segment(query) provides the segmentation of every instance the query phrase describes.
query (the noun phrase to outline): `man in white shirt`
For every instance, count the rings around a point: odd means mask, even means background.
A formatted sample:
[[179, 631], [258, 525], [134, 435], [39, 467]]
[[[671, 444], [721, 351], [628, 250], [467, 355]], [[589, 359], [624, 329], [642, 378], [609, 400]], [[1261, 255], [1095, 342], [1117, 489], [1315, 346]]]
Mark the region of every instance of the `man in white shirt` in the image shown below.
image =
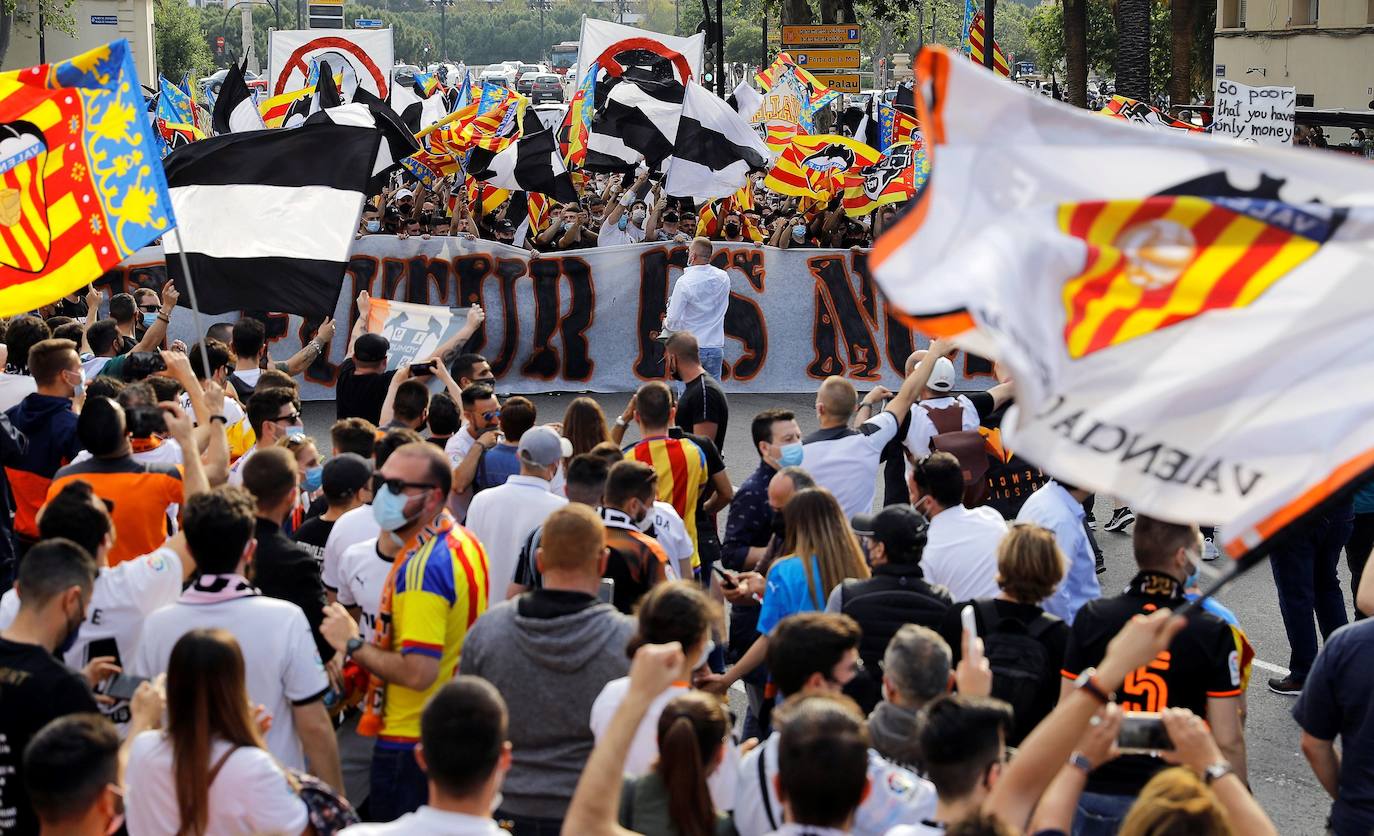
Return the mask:
[[506, 836], [491, 816], [512, 757], [512, 746], [507, 737], [508, 717], [504, 701], [495, 687], [479, 677], [459, 676], [432, 695], [421, 716], [421, 740], [414, 753], [428, 780], [428, 803], [390, 823], [354, 825], [341, 832], [347, 836]]
[[632, 186], [621, 194], [617, 202], [601, 224], [597, 237], [597, 247], [639, 243], [645, 239], [644, 225], [647, 217], [646, 204], [637, 196], [646, 184], [648, 175], [647, 170], [637, 178]]
[[247, 415], [249, 423], [255, 434], [256, 443], [241, 455], [229, 469], [228, 484], [239, 486], [243, 483], [242, 468], [257, 450], [274, 446], [278, 440], [294, 433], [304, 433], [299, 397], [294, 391], [283, 388], [275, 388], [253, 393], [247, 402]]
[[1086, 513], [1082, 503], [1089, 494], [1083, 490], [1051, 480], [1032, 494], [1017, 514], [1017, 521], [1037, 524], [1051, 531], [1066, 560], [1066, 572], [1054, 594], [1042, 604], [1044, 610], [1072, 624], [1077, 612], [1084, 604], [1101, 596], [1095, 559], [1084, 521]]
[[927, 581], [947, 587], [954, 602], [997, 596], [1000, 590], [997, 581], [997, 549], [1008, 528], [1000, 513], [989, 507], [967, 508], [962, 503], [965, 485], [962, 470], [957, 459], [949, 453], [939, 452], [916, 464], [909, 479], [913, 506], [930, 519], [921, 565]]
[[[931, 453], [930, 440], [942, 431], [932, 419], [929, 413], [958, 408], [959, 429], [965, 431], [978, 431], [980, 421], [976, 407], [965, 395], [951, 395], [956, 372], [952, 363], [946, 356], [936, 360], [929, 380], [912, 412], [912, 418], [904, 444], [918, 462]], [[953, 429], [953, 421], [945, 421], [949, 428]]]
[[242, 650], [248, 695], [252, 703], [264, 705], [273, 722], [265, 737], [268, 749], [284, 767], [307, 769], [335, 788], [343, 786], [335, 734], [322, 698], [331, 687], [304, 614], [297, 605], [261, 595], [244, 577], [255, 550], [256, 502], [243, 488], [225, 487], [191, 497], [183, 507], [184, 532], [189, 550], [202, 573], [177, 601], [150, 614], [129, 672], [149, 679], [166, 672], [173, 647], [187, 631], [217, 627], [233, 634]]
[[847, 518], [872, 510], [882, 450], [893, 438], [915, 399], [929, 378], [936, 359], [949, 351], [950, 345], [928, 353], [906, 379], [896, 397], [880, 385], [863, 398], [863, 404], [870, 405], [880, 399], [891, 398], [884, 409], [854, 428], [848, 425], [858, 405], [857, 393], [850, 380], [832, 375], [822, 383], [817, 394], [815, 407], [820, 429], [803, 439], [803, 467], [813, 478], [818, 486], [824, 487], [835, 496]]
[[542, 524], [548, 515], [567, 503], [567, 498], [550, 493], [550, 482], [562, 461], [562, 440], [551, 427], [533, 427], [522, 435], [517, 450], [521, 473], [511, 476], [504, 484], [478, 493], [469, 506], [466, 527], [484, 546], [488, 560], [489, 606], [504, 600], [514, 577], [522, 544], [531, 531]]
[[730, 280], [727, 273], [711, 264], [713, 246], [709, 238], [698, 236], [690, 244], [688, 266], [674, 284], [667, 306], [663, 327], [668, 332], [688, 331], [696, 337], [701, 365], [714, 379], [719, 380], [722, 372], [724, 338], [724, 321], [728, 307], [730, 294]]
[[[41, 508], [38, 519], [40, 539], [67, 538], [93, 554], [99, 567], [89, 606], [75, 642], [63, 653], [62, 660], [71, 668], [78, 671], [95, 658], [107, 657], [122, 667], [136, 656], [146, 617], [159, 608], [177, 601], [183, 584], [197, 568], [186, 547], [183, 535], [178, 535], [148, 555], [121, 562], [115, 569], [108, 568], [108, 556], [117, 536], [108, 511], [86, 480], [70, 481]], [[11, 588], [0, 599], [0, 630], [9, 627], [19, 609], [19, 594]], [[102, 712], [124, 732], [131, 717], [127, 699], [101, 705]]]

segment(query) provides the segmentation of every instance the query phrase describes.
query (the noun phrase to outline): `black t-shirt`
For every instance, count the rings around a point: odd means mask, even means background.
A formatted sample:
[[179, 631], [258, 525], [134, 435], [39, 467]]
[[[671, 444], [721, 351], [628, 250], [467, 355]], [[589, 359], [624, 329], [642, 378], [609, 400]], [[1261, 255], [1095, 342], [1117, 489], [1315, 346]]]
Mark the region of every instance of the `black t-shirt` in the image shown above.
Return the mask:
[[999, 408], [985, 413], [980, 405], [979, 410], [981, 425], [994, 431], [988, 440], [1003, 451], [1002, 455], [991, 457], [986, 477], [989, 485], [987, 505], [995, 509], [1006, 519], [1011, 520], [1016, 518], [1022, 506], [1031, 494], [1048, 482], [1049, 478], [1040, 468], [1011, 451], [1004, 449], [1000, 426], [1011, 400]]
[[325, 520], [317, 516], [307, 518], [297, 529], [294, 535], [295, 542], [311, 553], [317, 561], [322, 563], [324, 550], [328, 537], [334, 526], [336, 520]]
[[30, 806], [22, 775], [22, 753], [32, 737], [52, 720], [71, 714], [98, 711], [89, 686], [84, 679], [67, 668], [43, 647], [0, 639], [0, 833], [35, 834], [39, 831], [37, 819]]
[[353, 358], [349, 357], [341, 363], [335, 385], [336, 401], [336, 418], [362, 417], [375, 425], [380, 424], [381, 410], [395, 370], [390, 370], [379, 373], [358, 374]]
[[688, 433], [693, 432], [696, 424], [703, 422], [713, 422], [717, 425], [713, 440], [717, 450], [723, 450], [725, 441], [729, 412], [726, 396], [719, 383], [707, 373], [703, 372], [699, 377], [685, 385], [684, 391], [678, 402], [676, 412], [676, 424]]
[[295, 604], [303, 610], [322, 660], [332, 659], [336, 652], [320, 633], [326, 599], [321, 574], [321, 565], [308, 550], [289, 539], [274, 522], [260, 518], [256, 522], [255, 535], [257, 542], [253, 563], [253, 581], [264, 595]]
[[[1206, 720], [1208, 698], [1237, 697], [1242, 693], [1239, 656], [1230, 627], [1218, 617], [1200, 610], [1189, 615], [1186, 627], [1174, 639], [1169, 648], [1148, 665], [1131, 673], [1117, 692], [1117, 701], [1123, 710], [1156, 712], [1168, 707], [1183, 707]], [[1076, 613], [1062, 671], [1063, 678], [1074, 679], [1086, 668], [1096, 666], [1103, 660], [1107, 645], [1130, 618], [1162, 607], [1176, 609], [1185, 603], [1179, 582], [1167, 575], [1147, 570], [1138, 573], [1121, 596], [1090, 601]], [[1136, 795], [1156, 772], [1168, 765], [1162, 761], [1145, 756], [1126, 755], [1104, 765], [1092, 773], [1085, 791], [1119, 795]]]
[[[1057, 619], [1053, 626], [1040, 635], [1039, 640], [1046, 652], [1046, 663], [1033, 711], [1029, 717], [1016, 717], [1015, 744], [1009, 739], [1009, 745], [1018, 744], [1030, 730], [1052, 711], [1057, 704], [1061, 690], [1060, 675], [1070, 634], [1069, 624]], [[953, 606], [948, 612], [939, 630], [952, 652], [952, 664], [957, 666], [962, 656], [962, 627], [961, 614], [964, 607], [973, 601], [964, 601]], [[998, 618], [1004, 621], [1013, 620], [1028, 626], [1045, 612], [1035, 605], [997, 599], [992, 599]], [[986, 638], [995, 625], [983, 624], [981, 612], [975, 607], [975, 620], [979, 636]]]

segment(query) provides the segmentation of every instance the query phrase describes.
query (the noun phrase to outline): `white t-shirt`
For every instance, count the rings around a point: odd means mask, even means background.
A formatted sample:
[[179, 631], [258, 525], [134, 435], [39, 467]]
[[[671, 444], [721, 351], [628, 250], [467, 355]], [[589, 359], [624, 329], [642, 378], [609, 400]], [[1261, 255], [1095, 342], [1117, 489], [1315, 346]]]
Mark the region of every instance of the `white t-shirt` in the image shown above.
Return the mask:
[[261, 377], [262, 368], [253, 368], [246, 370], [237, 370], [233, 372], [231, 376], [236, 376], [247, 385], [255, 388]]
[[946, 830], [942, 823], [923, 821], [915, 824], [898, 826], [887, 832], [886, 836], [943, 836]]
[[910, 426], [904, 443], [908, 450], [920, 461], [931, 454], [930, 441], [938, 432], [928, 413], [928, 410], [940, 410], [956, 405], [962, 406], [961, 429], [965, 431], [976, 431], [980, 425], [977, 410], [971, 401], [964, 395], [935, 398], [919, 402], [912, 410]]
[[[183, 566], [180, 556], [171, 548], [159, 548], [150, 554], [126, 561], [112, 568], [102, 568], [96, 577], [90, 604], [76, 640], [62, 659], [73, 670], [80, 670], [94, 657], [108, 654], [110, 641], [114, 643], [115, 662], [124, 668], [135, 658], [147, 616], [159, 608], [175, 602], [181, 593]], [[8, 629], [19, 609], [19, 596], [13, 588], [0, 596], [0, 630]], [[118, 726], [122, 736], [130, 719], [129, 702], [121, 700], [112, 705], [100, 705], [101, 711]], [[91, 644], [99, 641], [93, 653]]]
[[614, 224], [604, 220], [598, 232], [597, 241], [598, 247], [640, 243], [644, 240], [644, 230], [630, 221], [624, 230], [619, 229], [618, 220]]
[[694, 548], [692, 541], [686, 530], [684, 522], [670, 503], [655, 500], [652, 511], [654, 538], [664, 549], [669, 559], [670, 579], [677, 579], [678, 571], [682, 561], [690, 561]]
[[321, 568], [323, 585], [337, 592], [342, 583], [339, 573], [339, 567], [343, 554], [349, 547], [367, 540], [376, 540], [380, 533], [380, 528], [376, 521], [370, 505], [363, 505], [342, 514], [336, 521], [327, 539]]
[[106, 364], [113, 358], [102, 356], [92, 356], [82, 361], [82, 366], [85, 371], [87, 381], [90, 381], [100, 374]]
[[[145, 464], [158, 463], [177, 465], [184, 465], [184, 453], [178, 442], [171, 438], [159, 439], [160, 443], [156, 447], [131, 453], [131, 457], [134, 461]], [[92, 454], [87, 450], [81, 450], [71, 463], [75, 464], [93, 458]]]
[[257, 449], [257, 443], [249, 448], [230, 466], [228, 476], [228, 484], [235, 486], [242, 486], [243, 480], [242, 469], [244, 465], [255, 453]]
[[304, 753], [294, 727], [292, 707], [321, 697], [330, 685], [304, 614], [297, 605], [261, 595], [248, 595], [214, 603], [188, 603], [181, 601], [153, 612], [147, 619], [131, 673], [150, 678], [166, 671], [173, 646], [185, 633], [198, 628], [221, 628], [235, 635], [244, 658], [248, 694], [253, 703], [264, 705], [273, 722], [265, 737], [269, 749], [284, 766], [304, 770]]
[[469, 424], [465, 421], [457, 432], [453, 433], [445, 444], [444, 451], [450, 458], [452, 464], [455, 468], [463, 459], [476, 441], [469, 431]]
[[[623, 771], [627, 774], [638, 775], [649, 771], [659, 757], [657, 731], [659, 719], [667, 704], [675, 697], [690, 692], [690, 687], [675, 684], [662, 693], [652, 702], [638, 728], [627, 752]], [[725, 744], [726, 750], [720, 764], [708, 777], [707, 782], [716, 810], [727, 811], [734, 809], [735, 789], [738, 775], [739, 755], [734, 743], [727, 738]], [[608, 729], [613, 716], [625, 698], [629, 685], [628, 676], [609, 681], [592, 704], [589, 726], [599, 742]]]
[[[225, 397], [223, 414], [226, 420], [226, 427], [232, 427], [244, 419], [246, 414], [241, 406], [233, 398]], [[182, 409], [192, 416], [197, 425], [203, 423], [201, 416], [195, 414], [189, 395], [183, 393], [180, 398]]]
[[406, 814], [392, 822], [375, 824], [370, 823], [354, 825], [341, 831], [341, 836], [387, 836], [392, 833], [401, 836], [506, 836], [507, 832], [499, 827], [492, 819], [445, 811], [441, 811], [425, 805], [414, 812]]
[[0, 373], [0, 411], [6, 411], [12, 407], [17, 405], [28, 395], [36, 392], [36, 382], [32, 376]]
[[340, 558], [337, 571], [340, 584], [336, 591], [337, 601], [347, 607], [358, 606], [361, 612], [359, 623], [362, 638], [371, 643], [379, 614], [381, 597], [394, 560], [380, 556], [377, 550], [377, 537], [349, 546]]
[[947, 586], [954, 602], [996, 596], [1000, 591], [997, 582], [997, 548], [1008, 529], [1005, 521], [998, 512], [987, 506], [971, 509], [959, 505], [940, 512], [931, 520], [927, 533], [927, 543], [922, 553], [921, 566], [927, 582]]
[[549, 514], [567, 504], [566, 498], [550, 492], [550, 483], [537, 477], [515, 474], [500, 486], [485, 490], [474, 496], [468, 510], [465, 527], [483, 544], [488, 560], [488, 608], [506, 599], [507, 587], [513, 580], [522, 545], [530, 532], [542, 524]]
[[845, 426], [819, 430], [803, 439], [803, 467], [813, 478], [818, 486], [824, 487], [834, 495], [847, 518], [872, 511], [882, 450], [896, 435], [900, 424], [892, 413], [884, 410], [865, 421], [856, 430]]
[[[300, 834], [309, 820], [306, 805], [291, 788], [283, 771], [269, 752], [255, 747], [238, 747], [225, 761], [209, 788], [206, 832], [218, 836], [234, 836], [263, 833]], [[172, 745], [162, 731], [146, 731], [137, 736], [131, 745], [125, 780], [125, 807], [129, 832], [135, 834], [175, 834], [181, 825], [175, 778]], [[212, 746], [206, 769], [210, 770], [229, 749], [229, 742], [217, 739]]]

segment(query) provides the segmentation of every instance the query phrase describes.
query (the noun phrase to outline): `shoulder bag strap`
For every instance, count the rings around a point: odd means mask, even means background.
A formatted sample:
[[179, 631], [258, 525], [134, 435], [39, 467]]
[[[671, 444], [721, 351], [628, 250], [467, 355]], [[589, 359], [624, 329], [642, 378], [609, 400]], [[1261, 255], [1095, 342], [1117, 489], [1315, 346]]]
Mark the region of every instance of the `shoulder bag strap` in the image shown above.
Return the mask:
[[768, 820], [770, 829], [775, 831], [779, 826], [772, 808], [766, 772], [766, 766], [767, 740], [759, 746], [759, 757], [757, 763], [758, 780], [763, 808]]

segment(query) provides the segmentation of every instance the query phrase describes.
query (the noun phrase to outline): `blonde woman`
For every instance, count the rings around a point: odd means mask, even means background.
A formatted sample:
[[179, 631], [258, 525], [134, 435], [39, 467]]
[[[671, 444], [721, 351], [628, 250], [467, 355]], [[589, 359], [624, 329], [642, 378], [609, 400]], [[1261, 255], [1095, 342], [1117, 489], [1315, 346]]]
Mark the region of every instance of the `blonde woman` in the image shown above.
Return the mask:
[[870, 573], [858, 543], [838, 502], [828, 490], [819, 487], [798, 491], [784, 507], [783, 516], [786, 533], [781, 556], [769, 568], [757, 628], [760, 636], [738, 662], [709, 687], [720, 694], [764, 661], [767, 653], [768, 637], [781, 620], [799, 613], [823, 611], [832, 590], [847, 578], [868, 578]]

